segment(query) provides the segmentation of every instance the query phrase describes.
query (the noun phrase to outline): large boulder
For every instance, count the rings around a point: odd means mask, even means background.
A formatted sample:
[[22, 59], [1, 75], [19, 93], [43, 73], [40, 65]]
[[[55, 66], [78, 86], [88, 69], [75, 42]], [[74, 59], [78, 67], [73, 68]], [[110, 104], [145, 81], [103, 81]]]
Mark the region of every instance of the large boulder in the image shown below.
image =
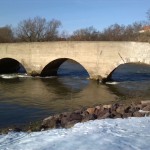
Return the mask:
[[118, 114], [122, 114], [122, 116], [125, 112], [125, 107], [123, 106], [119, 106], [116, 110], [116, 111]]
[[97, 119], [97, 116], [94, 114], [89, 114], [89, 112], [85, 111], [82, 113], [82, 122], [85, 122], [91, 120]]
[[67, 112], [60, 114], [59, 120], [60, 118], [61, 127], [65, 127], [65, 128], [69, 126], [73, 126], [75, 123], [83, 121], [82, 120], [83, 116], [81, 114], [82, 111], [76, 111], [74, 112], [70, 113], [72, 112]]
[[141, 113], [137, 111], [133, 113], [133, 117], [144, 117], [146, 115], [143, 113]]
[[74, 121], [75, 120], [81, 122], [82, 118], [82, 115], [79, 113], [74, 112], [70, 114], [69, 122], [70, 121]]
[[146, 112], [150, 111], [150, 104], [142, 108], [143, 111], [148, 111]]
[[92, 115], [93, 113], [94, 115], [95, 109], [94, 107], [91, 108], [87, 108], [87, 110], [86, 111], [90, 114]]
[[124, 113], [122, 116], [122, 118], [126, 118], [134, 116], [133, 115], [133, 113], [129, 112], [128, 113]]
[[118, 113], [115, 111], [111, 111], [110, 116], [110, 118], [122, 118], [122, 115]]
[[65, 124], [65, 128], [70, 128], [74, 125], [80, 121], [77, 120], [72, 120], [74, 121], [70, 121]]
[[68, 112], [63, 112], [65, 113], [60, 114], [59, 118], [60, 120], [61, 127], [65, 127], [67, 123], [68, 123], [70, 119], [70, 114], [72, 113]]
[[141, 104], [144, 105], [148, 105], [149, 104], [150, 106], [150, 100], [144, 100], [146, 101], [141, 101]]
[[110, 114], [109, 109], [102, 109], [104, 110], [100, 110], [97, 116], [98, 119], [103, 119], [111, 117], [110, 116]]
[[41, 128], [45, 129], [50, 128], [56, 128], [57, 127], [58, 119], [56, 116], [52, 116], [45, 118], [42, 123]]

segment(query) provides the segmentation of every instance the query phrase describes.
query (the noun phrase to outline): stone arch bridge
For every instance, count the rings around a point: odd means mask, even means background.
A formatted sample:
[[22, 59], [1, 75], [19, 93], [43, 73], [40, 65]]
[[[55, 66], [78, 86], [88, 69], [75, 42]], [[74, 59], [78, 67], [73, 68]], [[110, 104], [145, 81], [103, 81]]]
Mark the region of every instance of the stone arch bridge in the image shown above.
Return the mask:
[[0, 44], [0, 64], [4, 58], [9, 58], [14, 59], [21, 63], [29, 74], [35, 72], [44, 76], [49, 75], [57, 75], [57, 70], [62, 63], [68, 59], [72, 59], [80, 64], [86, 69], [89, 74], [90, 78], [105, 78], [109, 77], [114, 70], [121, 64], [128, 63], [141, 63], [150, 64], [150, 43], [132, 42], [94, 42], [88, 41], [84, 42], [72, 41], [63, 41], [59, 42], [45, 42], [23, 43], [10, 43]]

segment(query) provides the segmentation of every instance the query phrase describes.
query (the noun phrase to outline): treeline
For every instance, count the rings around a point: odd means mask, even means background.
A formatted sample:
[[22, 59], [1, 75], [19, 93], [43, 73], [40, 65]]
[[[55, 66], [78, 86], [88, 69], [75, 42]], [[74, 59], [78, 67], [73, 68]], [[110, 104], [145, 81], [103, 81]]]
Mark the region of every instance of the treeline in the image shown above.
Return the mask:
[[12, 28], [11, 26], [0, 27], [0, 43], [22, 42], [34, 42], [55, 41], [135, 41], [150, 42], [150, 29], [146, 32], [141, 33], [138, 31], [141, 31], [144, 26], [146, 26], [150, 27], [150, 9], [147, 13], [147, 15], [148, 21], [144, 22], [137, 22], [130, 25], [125, 26], [125, 25], [114, 24], [106, 28], [102, 31], [99, 31], [93, 27], [92, 26], [87, 28], [80, 29], [75, 31], [70, 35], [65, 34], [63, 31], [61, 34], [59, 30], [62, 25], [62, 23], [58, 20], [53, 19], [49, 21], [48, 22], [45, 18], [37, 17], [36, 17], [32, 19], [27, 19], [22, 21], [18, 24], [16, 28]]
[[96, 30], [95, 28], [91, 27], [83, 29], [82, 29], [75, 31], [71, 37], [68, 38], [71, 40], [88, 41], [139, 41], [148, 42], [150, 38], [150, 32], [145, 32], [141, 34], [139, 31], [143, 28], [144, 25], [141, 23], [134, 23], [134, 24], [126, 26], [122, 25], [115, 24], [110, 26], [106, 28], [101, 32]]

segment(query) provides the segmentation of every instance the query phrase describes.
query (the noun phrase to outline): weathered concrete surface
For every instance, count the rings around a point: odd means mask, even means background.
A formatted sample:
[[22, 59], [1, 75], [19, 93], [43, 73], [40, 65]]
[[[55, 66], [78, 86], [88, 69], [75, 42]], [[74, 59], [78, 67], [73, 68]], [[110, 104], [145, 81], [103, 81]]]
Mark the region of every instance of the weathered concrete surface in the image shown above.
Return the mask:
[[[91, 78], [95, 78], [100, 75], [102, 78], [106, 78], [111, 72], [121, 64], [133, 62], [136, 63], [143, 63], [150, 64], [150, 43], [132, 42], [82, 42], [66, 41], [64, 42], [43, 42], [37, 43], [39, 42], [31, 43], [12, 43], [0, 44], [0, 59], [5, 58], [12, 58], [20, 62], [26, 69], [27, 73], [32, 73], [30, 72], [35, 71], [41, 73], [45, 66], [51, 62], [57, 59], [66, 58], [74, 60], [82, 65], [86, 69], [89, 74]], [[58, 66], [60, 65], [55, 65]]]

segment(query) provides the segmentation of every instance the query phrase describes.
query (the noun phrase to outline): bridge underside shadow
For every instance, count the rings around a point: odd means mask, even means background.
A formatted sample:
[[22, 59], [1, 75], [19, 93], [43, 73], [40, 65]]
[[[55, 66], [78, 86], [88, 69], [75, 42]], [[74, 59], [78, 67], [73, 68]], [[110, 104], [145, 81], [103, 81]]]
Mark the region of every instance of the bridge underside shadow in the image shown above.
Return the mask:
[[149, 78], [150, 80], [150, 65], [145, 63], [133, 62], [128, 62], [130, 63], [126, 63], [118, 65], [117, 67], [112, 70], [108, 76], [107, 75], [106, 81], [127, 81], [142, 80], [147, 79]]
[[51, 62], [45, 66], [41, 73], [41, 76], [45, 77], [46, 76], [57, 76], [57, 72], [62, 63], [64, 63], [67, 59], [68, 58], [64, 58], [60, 59], [57, 59]]
[[[54, 60], [45, 66], [41, 73], [42, 78], [43, 77], [50, 76], [58, 76], [59, 75], [58, 71], [60, 67], [65, 61], [70, 61], [74, 63], [72, 64], [76, 64], [80, 66], [88, 75], [89, 77], [89, 75], [86, 69], [79, 63], [74, 60], [67, 58], [61, 58]], [[72, 65], [71, 63], [71, 69], [74, 69]]]
[[4, 74], [15, 73], [26, 73], [26, 71], [22, 64], [16, 60], [11, 58], [4, 58], [0, 59], [0, 74]]

